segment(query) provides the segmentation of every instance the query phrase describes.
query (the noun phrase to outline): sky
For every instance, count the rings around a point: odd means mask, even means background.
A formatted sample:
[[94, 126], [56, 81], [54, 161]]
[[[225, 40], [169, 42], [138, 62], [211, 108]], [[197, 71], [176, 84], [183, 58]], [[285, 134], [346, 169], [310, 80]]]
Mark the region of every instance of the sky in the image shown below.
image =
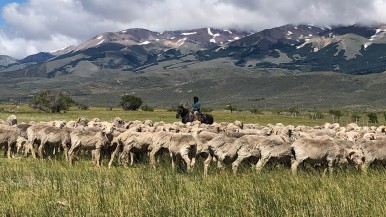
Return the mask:
[[187, 30], [197, 28], [208, 27], [245, 30], [257, 32], [262, 30], [287, 24], [310, 24], [322, 26], [340, 25], [386, 23], [386, 0], [236, 0], [0, 0], [0, 55], [7, 55], [20, 59], [26, 56], [40, 52], [47, 52], [67, 47], [71, 45], [77, 45], [103, 32], [118, 31], [130, 28], [144, 28], [161, 32], [167, 30]]

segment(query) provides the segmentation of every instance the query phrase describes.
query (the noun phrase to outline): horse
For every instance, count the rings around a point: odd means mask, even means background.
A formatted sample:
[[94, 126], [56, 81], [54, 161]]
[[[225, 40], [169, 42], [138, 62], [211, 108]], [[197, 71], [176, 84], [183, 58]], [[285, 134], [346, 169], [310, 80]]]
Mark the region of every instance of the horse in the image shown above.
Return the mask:
[[[193, 122], [194, 120], [194, 115], [186, 108], [182, 105], [179, 105], [176, 110], [176, 118], [181, 119], [182, 123], [186, 124], [188, 122]], [[202, 123], [209, 124], [213, 124], [214, 120], [212, 115], [210, 114], [205, 114], [199, 113], [198, 116], [198, 121], [200, 121]]]

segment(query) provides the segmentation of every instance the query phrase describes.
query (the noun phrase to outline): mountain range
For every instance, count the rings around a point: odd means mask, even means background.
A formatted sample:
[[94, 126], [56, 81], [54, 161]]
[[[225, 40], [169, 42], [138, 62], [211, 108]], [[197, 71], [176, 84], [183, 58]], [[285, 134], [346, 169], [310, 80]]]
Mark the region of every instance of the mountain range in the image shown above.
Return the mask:
[[[379, 93], [386, 90], [384, 75], [386, 70], [386, 25], [381, 24], [369, 26], [363, 25], [320, 27], [310, 25], [287, 25], [255, 32], [227, 29], [205, 28], [186, 30], [156, 32], [140, 28], [102, 33], [79, 45], [51, 52], [43, 52], [28, 56], [20, 60], [4, 55], [0, 56], [0, 75], [3, 85], [0, 89], [4, 94], [0, 97], [3, 101], [28, 98], [30, 94], [45, 88], [56, 88], [64, 91], [75, 97], [92, 104], [114, 104], [119, 98], [120, 94], [131, 93], [143, 96], [148, 103], [157, 106], [166, 106], [194, 95], [202, 95], [209, 99], [208, 104], [216, 107], [232, 101], [248, 106], [283, 106], [298, 105], [311, 107], [336, 105], [347, 106], [370, 105], [375, 102], [377, 106], [385, 106], [386, 102]], [[330, 82], [333, 78], [341, 80], [340, 86], [322, 85], [321, 81]], [[309, 95], [304, 95], [308, 91], [312, 95], [323, 97], [312, 102]]]

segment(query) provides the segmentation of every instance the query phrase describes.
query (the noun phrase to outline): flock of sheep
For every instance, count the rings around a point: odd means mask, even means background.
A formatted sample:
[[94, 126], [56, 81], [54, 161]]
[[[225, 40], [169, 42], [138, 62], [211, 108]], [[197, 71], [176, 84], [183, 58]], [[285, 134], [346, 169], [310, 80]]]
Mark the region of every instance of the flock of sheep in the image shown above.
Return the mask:
[[5, 150], [5, 155], [10, 158], [20, 155], [36, 158], [49, 158], [59, 155], [64, 155], [65, 159], [72, 165], [76, 159], [80, 157], [79, 152], [90, 153], [96, 165], [100, 167], [103, 154], [109, 157], [109, 168], [114, 164], [126, 166], [134, 163], [134, 155], [139, 154], [149, 157], [149, 162], [152, 166], [156, 166], [161, 152], [168, 151], [172, 160], [173, 169], [177, 159], [181, 159], [186, 168], [190, 172], [198, 157], [204, 158], [204, 175], [207, 176], [210, 163], [215, 161], [220, 169], [230, 164], [235, 174], [241, 162], [248, 160], [260, 172], [268, 162], [280, 163], [289, 166], [295, 175], [299, 164], [307, 162], [315, 166], [321, 166], [332, 172], [334, 167], [338, 165], [352, 164], [366, 172], [366, 168], [375, 161], [386, 163], [386, 139], [385, 126], [375, 127], [359, 127], [355, 122], [342, 127], [336, 123], [313, 127], [303, 126], [285, 126], [281, 124], [262, 126], [255, 124], [244, 124], [239, 121], [232, 123], [215, 123], [208, 125], [195, 122], [185, 124], [178, 122], [170, 124], [162, 122], [154, 123], [150, 120], [140, 121], [127, 121], [117, 118], [110, 122], [101, 121], [97, 118], [90, 120], [83, 118], [73, 121], [56, 121], [33, 123], [35, 122], [17, 124], [16, 115], [10, 115], [6, 121], [0, 121], [0, 144]]

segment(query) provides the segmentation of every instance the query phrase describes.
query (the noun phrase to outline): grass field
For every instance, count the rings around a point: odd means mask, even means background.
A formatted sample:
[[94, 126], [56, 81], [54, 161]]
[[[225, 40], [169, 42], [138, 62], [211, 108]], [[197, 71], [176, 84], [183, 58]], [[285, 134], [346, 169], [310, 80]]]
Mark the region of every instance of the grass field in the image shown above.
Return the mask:
[[[30, 109], [27, 105], [22, 105], [17, 109], [12, 105], [0, 105], [0, 109], [13, 112], [0, 112], [0, 119], [5, 120], [9, 115], [14, 114], [18, 117], [18, 122], [61, 120], [76, 120], [80, 117], [84, 117], [89, 119], [98, 118], [104, 121], [112, 121], [115, 117], [119, 117], [126, 121], [135, 120], [142, 120], [149, 119], [154, 122], [163, 121], [167, 123], [175, 122], [180, 120], [175, 118], [175, 112], [168, 111], [164, 109], [159, 109], [153, 112], [139, 111], [124, 111], [120, 108], [114, 108], [111, 110], [106, 107], [92, 107], [88, 110], [71, 110], [65, 113], [58, 114], [42, 112]], [[333, 122], [332, 117], [325, 111], [324, 117], [320, 119], [311, 119], [308, 112], [296, 117], [290, 116], [287, 112], [268, 111], [263, 111], [259, 114], [254, 114], [247, 111], [230, 113], [229, 111], [221, 110], [216, 110], [211, 112], [214, 117], [215, 122], [233, 122], [237, 120], [241, 121], [245, 123], [250, 123], [263, 125], [281, 123], [285, 125], [306, 125], [310, 126], [321, 125], [327, 122]], [[351, 112], [345, 112], [345, 115], [341, 117], [340, 123], [343, 124], [351, 123]], [[367, 120], [366, 113], [360, 113], [360, 117], [359, 125], [367, 125]], [[382, 111], [378, 113], [379, 124], [384, 124]]]
[[238, 175], [234, 175], [229, 171], [219, 171], [212, 167], [209, 177], [203, 178], [200, 164], [191, 174], [172, 171], [169, 162], [164, 162], [156, 170], [145, 164], [140, 164], [128, 168], [116, 167], [109, 170], [105, 167], [97, 168], [89, 161], [84, 160], [71, 167], [65, 162], [60, 160], [0, 159], [2, 175], [0, 177], [0, 216], [7, 216], [385, 216], [386, 210], [384, 203], [386, 199], [386, 188], [384, 184], [385, 170], [381, 168], [372, 168], [366, 177], [351, 169], [337, 171], [333, 176], [322, 176], [321, 173], [313, 170], [300, 172], [298, 176], [292, 176], [287, 168], [280, 168], [269, 167], [261, 174], [257, 174], [248, 167], [244, 166]]
[[[268, 166], [260, 175], [244, 164], [237, 175], [233, 175], [230, 170], [220, 171], [212, 164], [207, 178], [203, 178], [203, 167], [201, 159], [191, 174], [180, 170], [172, 171], [169, 157], [165, 155], [156, 170], [144, 162], [127, 168], [119, 167], [107, 168], [105, 159], [103, 168], [96, 168], [89, 159], [83, 158], [70, 167], [63, 159], [53, 160], [35, 160], [30, 158], [8, 159], [0, 157], [0, 216], [386, 216], [386, 186], [384, 180], [386, 170], [382, 167], [372, 167], [366, 176], [353, 169], [338, 169], [332, 176], [323, 176], [321, 172], [313, 169], [301, 170], [297, 176], [293, 176], [287, 167]], [[125, 120], [139, 120], [150, 119], [155, 121], [176, 122], [173, 112], [162, 111], [150, 112], [125, 112], [118, 110], [109, 111], [103, 108], [92, 108], [87, 111], [72, 111], [62, 114], [51, 114], [41, 113], [22, 107], [16, 113], [19, 121], [75, 120], [79, 117], [98, 118], [108, 120], [118, 116]], [[268, 123], [319, 125], [331, 120], [327, 119], [312, 120], [307, 117], [293, 117], [282, 115], [239, 113], [232, 114], [223, 111], [213, 111], [216, 122], [240, 120], [246, 123], [258, 123], [264, 125]], [[0, 119], [5, 119], [11, 113], [0, 113]]]

